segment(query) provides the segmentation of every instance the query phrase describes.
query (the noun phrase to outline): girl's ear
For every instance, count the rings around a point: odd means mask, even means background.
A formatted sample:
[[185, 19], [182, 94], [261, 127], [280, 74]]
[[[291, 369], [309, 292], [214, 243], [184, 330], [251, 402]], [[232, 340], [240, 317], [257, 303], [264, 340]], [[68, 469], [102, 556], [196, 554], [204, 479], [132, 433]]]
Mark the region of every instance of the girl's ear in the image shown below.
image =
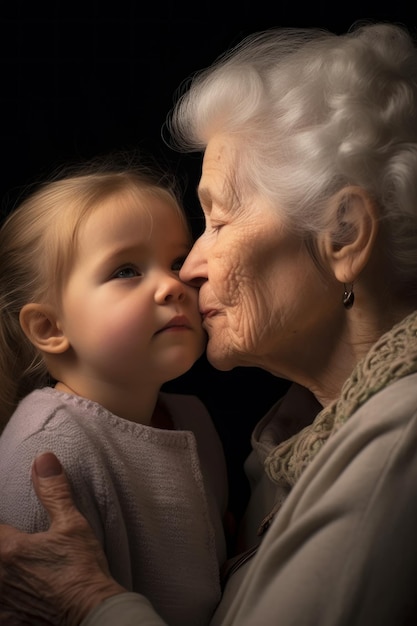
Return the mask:
[[67, 338], [61, 330], [53, 307], [47, 305], [30, 303], [23, 306], [20, 312], [19, 318], [22, 329], [25, 334], [34, 346], [41, 352], [52, 354], [58, 354], [67, 351], [70, 347]]
[[334, 217], [331, 227], [324, 238], [325, 253], [336, 279], [343, 283], [353, 283], [358, 277], [366, 266], [373, 251], [378, 231], [379, 210], [376, 203], [366, 191], [360, 187], [349, 186], [345, 188], [333, 196], [329, 209]]

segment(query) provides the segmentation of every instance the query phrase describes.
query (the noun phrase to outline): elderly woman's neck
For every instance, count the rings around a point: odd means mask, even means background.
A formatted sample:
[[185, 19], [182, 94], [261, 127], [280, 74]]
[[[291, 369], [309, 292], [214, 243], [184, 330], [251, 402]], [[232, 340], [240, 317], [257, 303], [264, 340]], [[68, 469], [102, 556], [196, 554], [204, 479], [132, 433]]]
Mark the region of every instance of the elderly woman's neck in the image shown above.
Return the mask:
[[320, 335], [310, 339], [308, 350], [294, 350], [290, 355], [287, 351], [283, 357], [281, 350], [263, 357], [260, 366], [276, 376], [290, 380], [308, 389], [323, 408], [339, 398], [343, 385], [350, 376], [358, 363], [364, 358], [375, 343], [396, 324], [416, 309], [409, 305], [392, 310], [388, 308], [367, 306], [366, 310], [355, 303], [354, 308], [340, 315], [339, 319], [335, 319], [333, 324], [328, 323]]
[[405, 306], [392, 311], [375, 311], [369, 310], [365, 313], [359, 309], [350, 312], [349, 319], [344, 334], [344, 339], [336, 344], [336, 348], [328, 353], [326, 361], [322, 360], [322, 366], [311, 370], [304, 383], [324, 408], [339, 397], [344, 383], [351, 375], [356, 365], [364, 358], [375, 343], [386, 333], [417, 308], [412, 306]]

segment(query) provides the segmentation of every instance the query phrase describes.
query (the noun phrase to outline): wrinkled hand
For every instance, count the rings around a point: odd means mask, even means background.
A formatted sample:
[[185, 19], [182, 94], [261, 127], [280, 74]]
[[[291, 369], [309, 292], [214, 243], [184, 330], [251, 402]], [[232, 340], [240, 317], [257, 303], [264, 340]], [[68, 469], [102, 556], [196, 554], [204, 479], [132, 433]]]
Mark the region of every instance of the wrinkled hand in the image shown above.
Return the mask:
[[103, 600], [125, 590], [111, 578], [104, 554], [89, 525], [74, 505], [69, 484], [58, 460], [52, 453], [45, 453], [35, 460], [32, 471], [32, 478], [35, 490], [51, 519], [51, 526], [47, 532], [31, 534], [20, 532], [10, 526], [0, 524], [0, 625], [5, 626], [78, 626], [89, 611]]

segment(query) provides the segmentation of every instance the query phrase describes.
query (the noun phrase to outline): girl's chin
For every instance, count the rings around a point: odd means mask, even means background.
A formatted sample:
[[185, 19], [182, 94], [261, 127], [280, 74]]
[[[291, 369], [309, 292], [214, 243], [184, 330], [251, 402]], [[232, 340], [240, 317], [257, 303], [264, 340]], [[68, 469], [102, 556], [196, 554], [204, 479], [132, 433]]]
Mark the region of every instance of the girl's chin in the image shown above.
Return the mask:
[[[167, 382], [174, 379], [179, 377], [188, 372], [202, 355], [204, 351], [195, 356], [186, 358], [182, 355], [178, 355], [178, 358], [173, 362], [171, 367], [167, 364], [165, 367], [161, 365], [161, 372], [167, 376], [164, 382]], [[179, 363], [182, 365], [179, 368]]]

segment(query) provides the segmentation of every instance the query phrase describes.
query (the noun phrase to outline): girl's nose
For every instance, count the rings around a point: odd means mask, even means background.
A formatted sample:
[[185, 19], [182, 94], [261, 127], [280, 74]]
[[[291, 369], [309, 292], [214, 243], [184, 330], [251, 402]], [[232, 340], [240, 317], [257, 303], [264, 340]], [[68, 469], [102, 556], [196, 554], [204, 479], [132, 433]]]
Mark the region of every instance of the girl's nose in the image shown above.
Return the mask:
[[159, 303], [165, 303], [171, 301], [180, 301], [184, 299], [187, 286], [180, 280], [178, 276], [165, 274], [161, 279], [155, 293], [155, 300]]

